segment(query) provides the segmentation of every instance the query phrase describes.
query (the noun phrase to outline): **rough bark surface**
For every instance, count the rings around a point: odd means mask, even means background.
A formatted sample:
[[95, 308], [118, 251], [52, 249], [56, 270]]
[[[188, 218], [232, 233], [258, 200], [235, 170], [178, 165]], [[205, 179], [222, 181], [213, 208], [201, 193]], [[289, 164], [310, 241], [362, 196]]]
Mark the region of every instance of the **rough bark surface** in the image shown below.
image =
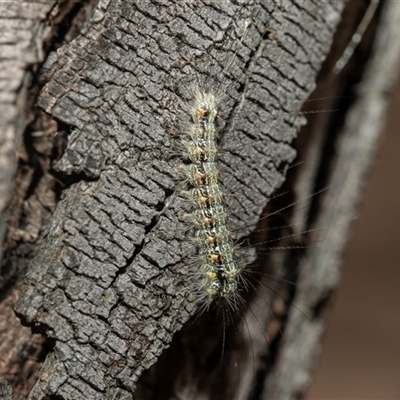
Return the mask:
[[[17, 152], [25, 124], [25, 106], [28, 88], [33, 77], [27, 70], [45, 58], [42, 47], [43, 40], [47, 37], [49, 29], [46, 22], [53, 7], [53, 1], [45, 4], [25, 4], [8, 2], [0, 4], [0, 32], [1, 36], [0, 75], [1, 82], [0, 93], [0, 130], [0, 235], [0, 244], [2, 245], [5, 234], [8, 205], [10, 201], [17, 164]], [[2, 254], [2, 246], [0, 248], [0, 259]]]
[[[27, 274], [27, 281], [15, 310], [29, 323], [41, 324], [55, 341], [54, 349], [45, 362], [39, 381], [33, 390], [32, 397], [41, 399], [41, 393], [53, 393], [69, 399], [118, 397], [129, 398], [142, 371], [151, 366], [183, 324], [196, 311], [187, 261], [195, 248], [186, 238], [187, 227], [178, 217], [187, 207], [186, 201], [175, 195], [179, 157], [168, 157], [168, 152], [176, 152], [177, 144], [168, 137], [168, 131], [179, 131], [180, 107], [189, 100], [198, 81], [224, 79], [220, 91], [239, 81], [241, 93], [236, 90], [226, 100], [226, 108], [231, 110], [224, 138], [227, 148], [224, 158], [223, 179], [235, 188], [236, 196], [227, 197], [231, 213], [237, 224], [247, 226], [255, 224], [268, 198], [283, 181], [282, 167], [293, 160], [295, 152], [290, 146], [299, 124], [296, 113], [311, 91], [324, 54], [328, 51], [335, 24], [339, 19], [338, 4], [326, 3], [323, 13], [313, 1], [299, 7], [294, 4], [289, 19], [285, 12], [270, 3], [256, 6], [226, 4], [216, 5], [158, 4], [126, 2], [100, 2], [87, 28], [72, 42], [52, 55], [48, 83], [41, 92], [38, 103], [47, 113], [73, 127], [64, 156], [58, 163], [59, 170], [88, 176], [66, 190], [53, 215], [47, 233]], [[246, 21], [252, 16], [258, 19], [250, 25], [231, 70], [224, 77], [221, 72], [232, 54], [232, 46], [244, 34]], [[301, 20], [315, 14], [315, 37], [301, 30]], [[279, 42], [261, 38], [269, 24], [276, 30]], [[279, 108], [290, 110], [294, 115], [271, 119]], [[241, 112], [248, 117], [239, 121], [234, 117]]]
[[[0, 306], [0, 379], [6, 379], [13, 387], [18, 398], [25, 398], [36, 380], [38, 371], [48, 350], [44, 335], [32, 334], [31, 328], [23, 327], [13, 311], [13, 307], [18, 298], [23, 278], [29, 263], [42, 236], [43, 229], [55, 207], [59, 185], [51, 167], [52, 161], [56, 155], [59, 138], [52, 139], [56, 124], [37, 109], [34, 104], [38, 89], [37, 79], [39, 66], [47, 56], [48, 49], [59, 44], [60, 37], [67, 41], [74, 33], [85, 16], [77, 10], [89, 11], [88, 2], [84, 5], [69, 2], [62, 5], [50, 1], [43, 3], [18, 1], [0, 3], [0, 187], [0, 252], [2, 260], [0, 280], [1, 301]], [[63, 23], [72, 12], [74, 23], [64, 27]], [[3, 245], [3, 234], [7, 232], [6, 239]]]
[[[0, 380], [7, 379], [15, 389], [19, 386], [20, 392], [28, 393], [42, 361], [40, 356], [43, 339], [38, 335], [32, 335], [30, 329], [22, 327], [19, 320], [15, 316], [12, 308], [18, 298], [25, 266], [39, 232], [43, 217], [47, 212], [47, 219], [50, 214], [50, 209], [55, 206], [54, 194], [42, 189], [49, 186], [50, 175], [43, 176], [40, 183], [30, 192], [34, 171], [29, 164], [29, 152], [21, 146], [21, 139], [26, 126], [33, 122], [32, 100], [29, 90], [35, 75], [37, 64], [43, 61], [46, 56], [43, 43], [48, 39], [51, 28], [48, 23], [54, 16], [54, 2], [43, 3], [1, 2], [0, 7], [0, 261], [4, 252], [4, 256], [0, 279], [0, 371]], [[11, 399], [10, 388], [4, 384], [0, 389], [0, 399]], [[47, 157], [48, 150], [42, 141], [39, 152], [43, 154], [42, 160]], [[10, 253], [16, 249], [19, 242], [23, 245], [19, 247], [19, 262]], [[7, 240], [3, 247], [4, 234], [7, 230]], [[20, 167], [16, 177], [18, 163]]]
[[[46, 334], [53, 342], [29, 399], [43, 399], [53, 395], [63, 399], [202, 398], [294, 398], [304, 391], [318, 348], [323, 327], [325, 303], [338, 278], [338, 266], [368, 164], [373, 153], [386, 101], [383, 97], [399, 53], [396, 47], [385, 81], [373, 89], [378, 95], [361, 104], [358, 114], [379, 102], [374, 120], [367, 123], [372, 131], [355, 135], [353, 126], [327, 140], [328, 132], [307, 135], [308, 143], [295, 146], [308, 161], [296, 178], [301, 193], [311, 194], [323, 183], [332, 182], [325, 199], [346, 208], [342, 210], [327, 204], [320, 211], [307, 204], [285, 232], [283, 242], [295, 251], [270, 253], [270, 260], [279, 262], [272, 275], [299, 282], [289, 290], [263, 278], [251, 281], [247, 308], [232, 315], [224, 309], [213, 321], [207, 314], [188, 324], [175, 337], [171, 347], [138, 382], [144, 370], [150, 368], [196, 310], [189, 264], [195, 250], [181, 212], [188, 211], [188, 204], [180, 195], [178, 166], [183, 156], [176, 138], [187, 126], [186, 108], [197, 85], [216, 88], [218, 94], [228, 93], [222, 105], [221, 171], [236, 239], [244, 238], [254, 228], [270, 196], [284, 183], [286, 168], [296, 155], [292, 143], [303, 120], [298, 113], [314, 87], [321, 64], [328, 53], [343, 6], [343, 2], [239, 2], [165, 2], [127, 0], [123, 1], [99, 1], [91, 17], [78, 36], [49, 55], [40, 78], [46, 82], [37, 101], [41, 108], [70, 129], [67, 147], [54, 169], [74, 182], [65, 188], [32, 260], [16, 310], [23, 321]], [[319, 211], [325, 218], [321, 225], [330, 226], [324, 246], [306, 250], [310, 239], [301, 233], [314, 223]], [[298, 300], [286, 319], [287, 305], [282, 305], [282, 296]], [[339, 159], [334, 174], [327, 173], [325, 154], [329, 160]], [[336, 155], [331, 148], [339, 137], [341, 145]], [[227, 329], [228, 323], [242, 323], [242, 328]], [[339, 213], [344, 224], [335, 224]], [[225, 351], [221, 365], [221, 341]], [[272, 270], [268, 263], [264, 273]]]

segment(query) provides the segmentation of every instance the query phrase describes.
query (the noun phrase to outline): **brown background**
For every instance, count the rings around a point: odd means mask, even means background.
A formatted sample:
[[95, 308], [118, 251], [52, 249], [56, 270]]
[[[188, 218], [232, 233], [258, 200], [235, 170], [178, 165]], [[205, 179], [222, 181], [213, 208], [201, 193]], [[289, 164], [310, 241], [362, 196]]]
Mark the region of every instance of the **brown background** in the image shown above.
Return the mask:
[[342, 270], [342, 282], [334, 300], [332, 312], [323, 345], [323, 353], [306, 399], [400, 399], [400, 156], [400, 83], [394, 94], [385, 131], [376, 162], [367, 185], [365, 195]]

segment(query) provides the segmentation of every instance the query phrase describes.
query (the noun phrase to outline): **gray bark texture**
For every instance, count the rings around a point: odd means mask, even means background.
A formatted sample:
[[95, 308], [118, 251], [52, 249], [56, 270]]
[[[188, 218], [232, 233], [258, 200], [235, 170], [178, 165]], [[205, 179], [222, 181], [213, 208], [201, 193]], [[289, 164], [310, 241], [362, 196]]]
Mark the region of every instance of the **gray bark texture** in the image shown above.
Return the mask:
[[[384, 1], [350, 64], [338, 77], [331, 72], [362, 17], [363, 9], [351, 3], [345, 9], [343, 1], [220, 1], [91, 0], [77, 3], [15, 3], [12, 8], [1, 5], [1, 30], [7, 33], [0, 43], [2, 75], [0, 142], [0, 241], [4, 241], [1, 281], [0, 357], [0, 377], [12, 384], [15, 399], [297, 399], [305, 392], [319, 353], [330, 297], [339, 280], [340, 264], [368, 171], [376, 151], [390, 92], [398, 69], [400, 49], [400, 4]], [[178, 168], [186, 156], [179, 139], [187, 137], [190, 124], [189, 108], [198, 87], [214, 91], [220, 99], [220, 170], [234, 238], [245, 248], [250, 241], [258, 260], [247, 268], [247, 287], [240, 292], [244, 300], [235, 311], [223, 304], [199, 315], [194, 291], [193, 262], [197, 249], [184, 214], [190, 212], [190, 204], [181, 193], [185, 186]], [[0, 383], [0, 398], [12, 398], [10, 386]], [[298, 135], [307, 113], [313, 117]], [[301, 164], [287, 172], [296, 155]], [[314, 88], [315, 102], [305, 104]], [[272, 197], [281, 188], [286, 195]]]

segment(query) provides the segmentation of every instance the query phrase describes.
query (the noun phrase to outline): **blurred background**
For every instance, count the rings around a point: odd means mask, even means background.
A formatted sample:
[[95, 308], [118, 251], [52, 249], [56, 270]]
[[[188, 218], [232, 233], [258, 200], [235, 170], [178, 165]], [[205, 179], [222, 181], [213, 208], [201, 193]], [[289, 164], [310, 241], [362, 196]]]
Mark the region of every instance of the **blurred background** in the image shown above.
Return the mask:
[[376, 161], [367, 184], [358, 219], [355, 222], [353, 236], [348, 247], [342, 269], [342, 281], [333, 303], [327, 331], [324, 338], [322, 355], [318, 363], [314, 379], [305, 398], [306, 400], [327, 399], [400, 399], [400, 155], [400, 84], [398, 83], [390, 107], [385, 131]]

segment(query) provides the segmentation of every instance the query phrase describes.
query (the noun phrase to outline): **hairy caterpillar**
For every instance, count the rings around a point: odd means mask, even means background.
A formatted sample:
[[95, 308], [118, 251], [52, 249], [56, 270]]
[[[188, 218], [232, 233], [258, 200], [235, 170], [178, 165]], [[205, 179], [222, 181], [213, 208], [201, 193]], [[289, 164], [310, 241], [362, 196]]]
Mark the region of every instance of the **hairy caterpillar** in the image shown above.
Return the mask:
[[239, 297], [237, 292], [240, 278], [240, 268], [235, 253], [234, 244], [228, 226], [228, 211], [225, 204], [224, 193], [220, 183], [219, 171], [217, 163], [218, 145], [218, 132], [215, 124], [218, 113], [217, 97], [211, 92], [197, 90], [191, 112], [191, 116], [193, 124], [190, 129], [190, 139], [184, 143], [190, 163], [183, 167], [191, 188], [186, 193], [194, 209], [191, 216], [195, 229], [195, 240], [198, 246], [199, 266], [199, 281], [198, 296], [203, 304], [203, 308], [208, 308], [213, 300], [225, 300], [232, 303]]

